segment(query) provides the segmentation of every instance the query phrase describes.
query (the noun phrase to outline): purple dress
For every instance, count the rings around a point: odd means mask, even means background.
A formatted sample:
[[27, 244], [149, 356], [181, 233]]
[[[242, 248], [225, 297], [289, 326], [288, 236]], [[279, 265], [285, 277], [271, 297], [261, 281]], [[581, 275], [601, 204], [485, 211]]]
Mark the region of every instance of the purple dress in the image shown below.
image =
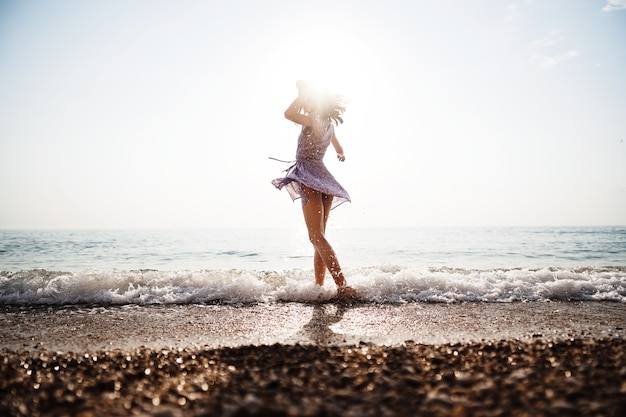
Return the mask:
[[324, 194], [334, 196], [331, 209], [351, 199], [348, 194], [328, 170], [322, 161], [334, 135], [334, 127], [330, 119], [322, 119], [316, 113], [309, 114], [312, 126], [308, 127], [304, 126], [298, 139], [298, 144], [296, 154], [296, 163], [288, 169], [285, 177], [274, 179], [271, 183], [279, 189], [286, 188], [292, 199], [302, 198], [303, 205], [308, 201], [301, 186], [303, 184]]

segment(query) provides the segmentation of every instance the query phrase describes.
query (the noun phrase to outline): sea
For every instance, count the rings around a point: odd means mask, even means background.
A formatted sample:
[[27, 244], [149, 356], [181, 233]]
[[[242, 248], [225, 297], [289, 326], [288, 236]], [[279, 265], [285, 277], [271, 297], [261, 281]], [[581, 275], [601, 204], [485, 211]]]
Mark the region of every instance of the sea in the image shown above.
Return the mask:
[[[243, 305], [275, 303], [312, 303], [333, 299], [336, 289], [329, 274], [323, 287], [315, 286], [312, 268], [313, 250], [304, 230], [261, 228], [254, 229], [233, 228], [227, 229], [159, 230], [0, 230], [0, 306], [23, 309], [43, 307], [153, 305]], [[425, 303], [583, 301], [626, 302], [626, 226], [586, 227], [358, 228], [332, 229], [326, 234], [337, 254], [348, 283], [357, 290], [359, 303], [393, 304], [421, 302]]]

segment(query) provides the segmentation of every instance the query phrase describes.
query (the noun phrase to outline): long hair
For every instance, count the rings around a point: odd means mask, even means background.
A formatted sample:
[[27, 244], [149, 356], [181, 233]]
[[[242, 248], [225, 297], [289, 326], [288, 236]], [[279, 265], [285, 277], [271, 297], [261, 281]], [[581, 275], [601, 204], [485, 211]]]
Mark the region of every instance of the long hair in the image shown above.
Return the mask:
[[341, 116], [345, 111], [345, 101], [342, 95], [328, 95], [327, 105], [325, 111], [321, 114], [327, 117], [337, 125], [344, 122]]
[[346, 104], [343, 96], [329, 93], [327, 89], [320, 87], [309, 81], [298, 81], [297, 86], [301, 95], [304, 96], [308, 107], [321, 116], [329, 119], [337, 125], [344, 122], [341, 115], [346, 111]]

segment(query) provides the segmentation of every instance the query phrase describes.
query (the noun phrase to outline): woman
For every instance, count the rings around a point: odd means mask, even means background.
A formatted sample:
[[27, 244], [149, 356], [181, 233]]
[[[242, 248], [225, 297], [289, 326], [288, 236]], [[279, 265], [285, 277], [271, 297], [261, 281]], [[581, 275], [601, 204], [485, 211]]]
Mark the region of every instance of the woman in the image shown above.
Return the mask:
[[330, 272], [338, 288], [338, 298], [347, 299], [355, 297], [356, 293], [354, 289], [348, 286], [334, 251], [325, 237], [326, 226], [331, 209], [346, 201], [351, 201], [348, 193], [335, 179], [323, 163], [323, 158], [330, 143], [332, 143], [340, 162], [345, 160], [342, 147], [335, 136], [333, 122], [336, 124], [343, 123], [341, 116], [345, 109], [341, 97], [329, 95], [326, 90], [315, 88], [310, 82], [298, 81], [297, 87], [300, 93], [285, 112], [285, 118], [303, 126], [298, 141], [295, 164], [287, 170], [287, 176], [271, 181], [279, 189], [286, 188], [293, 200], [301, 197], [304, 216], [310, 240], [314, 247], [314, 267], [316, 284], [323, 286], [326, 269]]

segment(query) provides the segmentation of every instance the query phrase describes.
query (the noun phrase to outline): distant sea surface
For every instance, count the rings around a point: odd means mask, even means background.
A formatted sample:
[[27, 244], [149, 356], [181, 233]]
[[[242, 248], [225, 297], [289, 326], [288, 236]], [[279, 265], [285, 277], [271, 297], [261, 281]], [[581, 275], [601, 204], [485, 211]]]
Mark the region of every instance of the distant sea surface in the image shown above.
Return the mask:
[[[304, 230], [270, 229], [209, 229], [205, 230], [0, 230], [0, 304], [14, 306], [94, 304], [114, 305], [137, 304], [246, 303], [281, 301], [307, 302], [332, 297], [334, 284], [329, 276], [323, 289], [313, 285], [312, 249]], [[336, 250], [349, 282], [356, 287], [363, 302], [393, 303], [415, 301], [442, 302], [477, 301], [499, 302], [559, 300], [626, 302], [626, 227], [538, 227], [534, 228], [432, 228], [330, 229], [327, 235]]]

